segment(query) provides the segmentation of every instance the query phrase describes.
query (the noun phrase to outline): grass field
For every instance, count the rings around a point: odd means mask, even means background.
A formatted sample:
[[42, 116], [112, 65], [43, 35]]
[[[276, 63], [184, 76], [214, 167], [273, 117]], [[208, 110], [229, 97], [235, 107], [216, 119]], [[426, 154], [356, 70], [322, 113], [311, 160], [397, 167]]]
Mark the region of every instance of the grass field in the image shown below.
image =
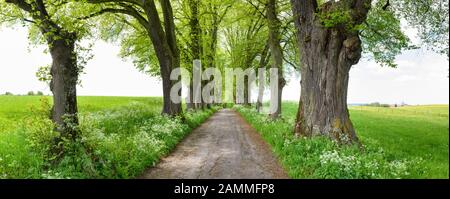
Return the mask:
[[172, 118], [161, 116], [162, 104], [162, 98], [116, 97], [78, 97], [81, 138], [74, 142], [64, 143], [65, 155], [55, 162], [55, 157], [48, 146], [52, 146], [55, 135], [52, 124], [47, 115], [50, 107], [49, 97], [23, 96], [0, 96], [0, 178], [132, 178], [140, 174], [145, 169], [157, 163], [161, 157], [170, 152], [172, 148], [194, 128], [199, 125], [213, 113], [215, 109], [184, 114], [184, 121], [179, 118]]
[[449, 178], [449, 109], [448, 105], [435, 105], [433, 106], [417, 106], [394, 108], [362, 107], [350, 107], [351, 118], [358, 133], [363, 142], [369, 139], [373, 140], [395, 157], [419, 157], [423, 158], [427, 173], [425, 174], [427, 178]]
[[[22, 120], [33, 115], [33, 110], [38, 108], [42, 105], [40, 101], [44, 98], [51, 102], [51, 97], [47, 96], [0, 96], [0, 133], [6, 131], [10, 129], [14, 129], [23, 122]], [[85, 96], [81, 97], [78, 97], [79, 109], [80, 113], [94, 112], [124, 106], [132, 102], [139, 102], [148, 104], [152, 104], [155, 108], [159, 109], [160, 106], [162, 106], [162, 102], [160, 98], [138, 97], [96, 97]]]
[[[327, 141], [316, 139], [310, 141], [293, 138], [292, 130], [297, 110], [297, 103], [291, 102], [283, 102], [283, 121], [267, 121], [266, 117], [246, 108], [237, 108], [241, 113], [263, 136], [266, 141], [272, 145], [274, 151], [280, 159], [291, 177], [296, 178], [441, 178], [448, 179], [449, 175], [449, 141], [448, 105], [414, 106], [395, 108], [387, 108], [354, 106], [349, 108], [351, 117], [358, 135], [366, 147], [366, 151], [362, 153], [357, 150], [342, 148], [337, 150]], [[347, 162], [355, 162], [359, 165], [352, 165]], [[315, 146], [312, 150], [310, 146]]]

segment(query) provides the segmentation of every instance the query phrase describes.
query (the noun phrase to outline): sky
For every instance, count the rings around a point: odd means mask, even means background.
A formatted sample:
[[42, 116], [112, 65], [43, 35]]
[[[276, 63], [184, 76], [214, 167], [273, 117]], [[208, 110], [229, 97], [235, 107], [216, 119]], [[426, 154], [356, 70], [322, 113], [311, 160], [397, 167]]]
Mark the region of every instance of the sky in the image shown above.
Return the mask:
[[[392, 104], [398, 103], [417, 104], [449, 104], [449, 69], [447, 57], [422, 49], [405, 52], [397, 57], [398, 68], [381, 67], [372, 61], [363, 59], [350, 70], [350, 78], [348, 96], [348, 103], [367, 103], [376, 102]], [[92, 52], [96, 56], [86, 65], [85, 73], [80, 76], [82, 82], [77, 91], [79, 96], [162, 96], [162, 87], [159, 79], [139, 72], [129, 60], [124, 60], [118, 57], [120, 47], [99, 40], [95, 45]], [[38, 81], [35, 74], [39, 67], [50, 64], [51, 60], [50, 55], [44, 53], [46, 46], [30, 47], [27, 37], [27, 29], [22, 27], [15, 28], [0, 28], [0, 93], [11, 92], [15, 94], [24, 94], [30, 91], [42, 91], [47, 94], [51, 93], [48, 87], [45, 83]], [[289, 100], [298, 101], [300, 93], [298, 74], [291, 77], [283, 92], [283, 100]]]

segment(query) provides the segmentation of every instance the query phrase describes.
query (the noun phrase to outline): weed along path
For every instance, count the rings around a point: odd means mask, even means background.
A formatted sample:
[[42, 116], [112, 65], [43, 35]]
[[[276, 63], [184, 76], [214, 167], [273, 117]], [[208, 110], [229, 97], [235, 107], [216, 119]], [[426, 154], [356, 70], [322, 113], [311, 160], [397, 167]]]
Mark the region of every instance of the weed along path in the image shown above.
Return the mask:
[[169, 156], [164, 158], [154, 167], [147, 170], [140, 178], [190, 179], [245, 178], [257, 179], [266, 178], [288, 178], [285, 172], [280, 165], [270, 149], [269, 145], [263, 141], [259, 134], [235, 111], [229, 109], [225, 109], [218, 112], [210, 118], [203, 124], [184, 139]]

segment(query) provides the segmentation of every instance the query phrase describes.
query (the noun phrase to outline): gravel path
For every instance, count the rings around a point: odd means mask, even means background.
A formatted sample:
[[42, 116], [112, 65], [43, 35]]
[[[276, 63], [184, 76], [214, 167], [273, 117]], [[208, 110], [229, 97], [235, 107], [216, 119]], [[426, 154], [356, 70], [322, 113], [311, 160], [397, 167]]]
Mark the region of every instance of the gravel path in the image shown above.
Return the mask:
[[264, 142], [258, 133], [235, 111], [228, 109], [224, 109], [215, 114], [183, 140], [170, 155], [162, 159], [161, 162], [154, 167], [147, 170], [140, 178], [149, 179], [223, 179], [239, 179], [284, 178], [288, 178], [286, 174], [272, 153], [268, 144]]

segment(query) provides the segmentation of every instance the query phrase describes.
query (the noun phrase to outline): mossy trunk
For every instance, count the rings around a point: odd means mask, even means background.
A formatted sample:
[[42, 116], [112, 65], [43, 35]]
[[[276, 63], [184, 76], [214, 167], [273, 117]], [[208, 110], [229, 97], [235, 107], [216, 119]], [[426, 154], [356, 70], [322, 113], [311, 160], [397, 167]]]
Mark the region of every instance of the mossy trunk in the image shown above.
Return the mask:
[[[200, 24], [200, 16], [199, 9], [200, 1], [198, 0], [189, 0], [190, 19], [189, 20], [189, 30], [190, 40], [189, 45], [191, 53], [192, 59], [192, 61], [197, 60], [201, 60], [202, 54], [202, 30]], [[201, 98], [201, 102], [190, 105], [193, 109], [199, 109], [203, 108], [203, 99]], [[201, 84], [200, 89], [203, 84], [204, 86], [204, 81], [200, 81]], [[192, 92], [192, 96], [194, 96]], [[203, 67], [202, 70], [203, 72]]]
[[51, 113], [51, 118], [57, 127], [57, 131], [61, 133], [63, 137], [76, 137], [76, 127], [78, 124], [78, 119], [77, 115], [78, 111], [77, 106], [77, 96], [76, 87], [78, 80], [78, 70], [75, 49], [75, 38], [64, 38], [49, 42], [50, 52], [52, 59], [51, 73], [52, 79], [50, 83], [50, 87], [53, 94], [53, 107]]
[[348, 10], [350, 14], [349, 23], [354, 25], [361, 24], [365, 19], [370, 8], [370, 0], [351, 0], [326, 3], [319, 8], [315, 0], [310, 0], [303, 2], [292, 0], [293, 9], [294, 15], [298, 16], [295, 22], [298, 33], [298, 44], [300, 48], [301, 56], [301, 94], [295, 129], [297, 135], [309, 137], [319, 135], [326, 136], [342, 144], [359, 143], [354, 128], [350, 119], [347, 104], [347, 94], [349, 78], [349, 72], [352, 66], [358, 62], [361, 56], [361, 41], [357, 31], [347, 29], [347, 26], [324, 27], [322, 23], [319, 19], [318, 15], [332, 11], [336, 8]]

